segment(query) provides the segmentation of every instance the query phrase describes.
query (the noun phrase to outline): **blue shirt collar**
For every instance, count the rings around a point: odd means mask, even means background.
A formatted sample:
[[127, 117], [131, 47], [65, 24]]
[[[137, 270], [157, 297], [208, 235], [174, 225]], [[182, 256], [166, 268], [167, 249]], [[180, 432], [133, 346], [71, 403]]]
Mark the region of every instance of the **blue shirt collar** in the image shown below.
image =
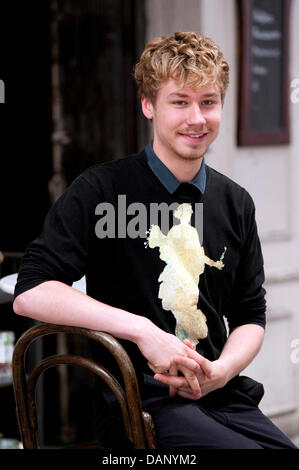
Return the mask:
[[[157, 156], [154, 151], [151, 143], [149, 143], [145, 149], [148, 164], [151, 169], [160, 181], [172, 195], [181, 183], [171, 172], [161, 160]], [[205, 190], [206, 184], [206, 172], [204, 158], [203, 158], [200, 170], [189, 184], [191, 184], [194, 186], [203, 194]]]

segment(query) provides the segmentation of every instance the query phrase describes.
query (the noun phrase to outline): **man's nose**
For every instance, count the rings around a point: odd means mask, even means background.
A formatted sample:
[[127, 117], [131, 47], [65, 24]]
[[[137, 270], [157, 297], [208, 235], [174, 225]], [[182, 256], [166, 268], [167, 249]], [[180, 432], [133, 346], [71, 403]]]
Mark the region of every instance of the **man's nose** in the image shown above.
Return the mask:
[[191, 125], [202, 125], [206, 123], [206, 120], [204, 115], [199, 105], [197, 104], [195, 104], [189, 108], [189, 113], [187, 119], [188, 124]]

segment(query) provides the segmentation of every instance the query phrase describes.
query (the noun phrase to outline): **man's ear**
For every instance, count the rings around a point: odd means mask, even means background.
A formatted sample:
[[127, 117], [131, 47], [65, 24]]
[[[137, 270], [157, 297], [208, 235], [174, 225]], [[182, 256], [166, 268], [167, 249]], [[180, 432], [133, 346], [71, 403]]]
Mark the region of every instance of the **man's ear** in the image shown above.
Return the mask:
[[153, 105], [149, 98], [147, 98], [144, 96], [142, 96], [141, 99], [142, 110], [145, 117], [151, 120], [152, 118], [153, 120]]

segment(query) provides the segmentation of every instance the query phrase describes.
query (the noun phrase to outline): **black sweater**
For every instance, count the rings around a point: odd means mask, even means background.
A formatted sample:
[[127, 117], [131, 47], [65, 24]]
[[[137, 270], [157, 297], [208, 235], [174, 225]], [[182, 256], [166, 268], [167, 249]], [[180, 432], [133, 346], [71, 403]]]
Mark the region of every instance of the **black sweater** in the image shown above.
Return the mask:
[[[226, 341], [227, 335], [223, 315], [227, 318], [230, 330], [241, 325], [251, 323], [265, 327], [265, 292], [262, 286], [264, 280], [263, 261], [255, 220], [255, 210], [253, 202], [247, 191], [231, 180], [206, 165], [207, 179], [204, 195], [192, 189], [171, 195], [160, 182], [147, 164], [145, 151], [138, 154], [103, 164], [97, 164], [89, 168], [76, 179], [53, 206], [47, 215], [41, 236], [30, 244], [22, 261], [15, 291], [15, 296], [47, 280], [57, 280], [69, 284], [86, 274], [87, 295], [105, 303], [151, 319], [157, 326], [170, 333], [175, 333], [175, 318], [171, 311], [163, 310], [158, 294], [159, 286], [158, 279], [165, 266], [159, 255], [158, 248], [152, 249], [145, 246], [145, 238], [114, 237], [100, 239], [96, 232], [96, 224], [101, 218], [95, 210], [99, 203], [108, 202], [116, 209], [116, 236], [118, 232], [118, 195], [125, 195], [127, 207], [134, 202], [143, 203], [147, 210], [147, 231], [150, 227], [149, 212], [150, 203], [203, 202], [203, 245], [206, 256], [216, 261], [227, 247], [223, 261], [225, 266], [221, 271], [206, 265], [199, 282], [199, 304], [207, 319], [208, 335], [198, 343], [197, 351], [212, 361], [218, 358]], [[136, 345], [130, 342], [122, 341], [139, 373], [152, 374]], [[126, 215], [127, 223], [137, 215]]]

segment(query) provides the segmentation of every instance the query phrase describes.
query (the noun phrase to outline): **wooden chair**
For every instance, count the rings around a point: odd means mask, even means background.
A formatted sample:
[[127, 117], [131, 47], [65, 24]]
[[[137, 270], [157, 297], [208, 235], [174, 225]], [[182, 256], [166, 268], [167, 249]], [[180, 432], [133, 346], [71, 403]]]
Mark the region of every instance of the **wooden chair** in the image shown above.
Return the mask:
[[[100, 376], [114, 393], [119, 403], [123, 417], [126, 435], [136, 449], [153, 449], [157, 448], [153, 423], [150, 415], [142, 410], [142, 404], [137, 379], [133, 365], [128, 355], [122, 346], [114, 337], [107, 333], [76, 327], [47, 324], [39, 324], [31, 328], [20, 337], [15, 346], [13, 358], [13, 383], [19, 427], [24, 449], [35, 449], [39, 448], [37, 433], [38, 432], [35, 393], [38, 378], [47, 368], [61, 364], [70, 364], [83, 367]], [[57, 354], [44, 359], [27, 375], [25, 368], [25, 361], [27, 349], [34, 340], [44, 335], [63, 333], [83, 335], [104, 345], [116, 360], [123, 378], [124, 389], [111, 373], [98, 363], [88, 358], [76, 355], [64, 354]]]

